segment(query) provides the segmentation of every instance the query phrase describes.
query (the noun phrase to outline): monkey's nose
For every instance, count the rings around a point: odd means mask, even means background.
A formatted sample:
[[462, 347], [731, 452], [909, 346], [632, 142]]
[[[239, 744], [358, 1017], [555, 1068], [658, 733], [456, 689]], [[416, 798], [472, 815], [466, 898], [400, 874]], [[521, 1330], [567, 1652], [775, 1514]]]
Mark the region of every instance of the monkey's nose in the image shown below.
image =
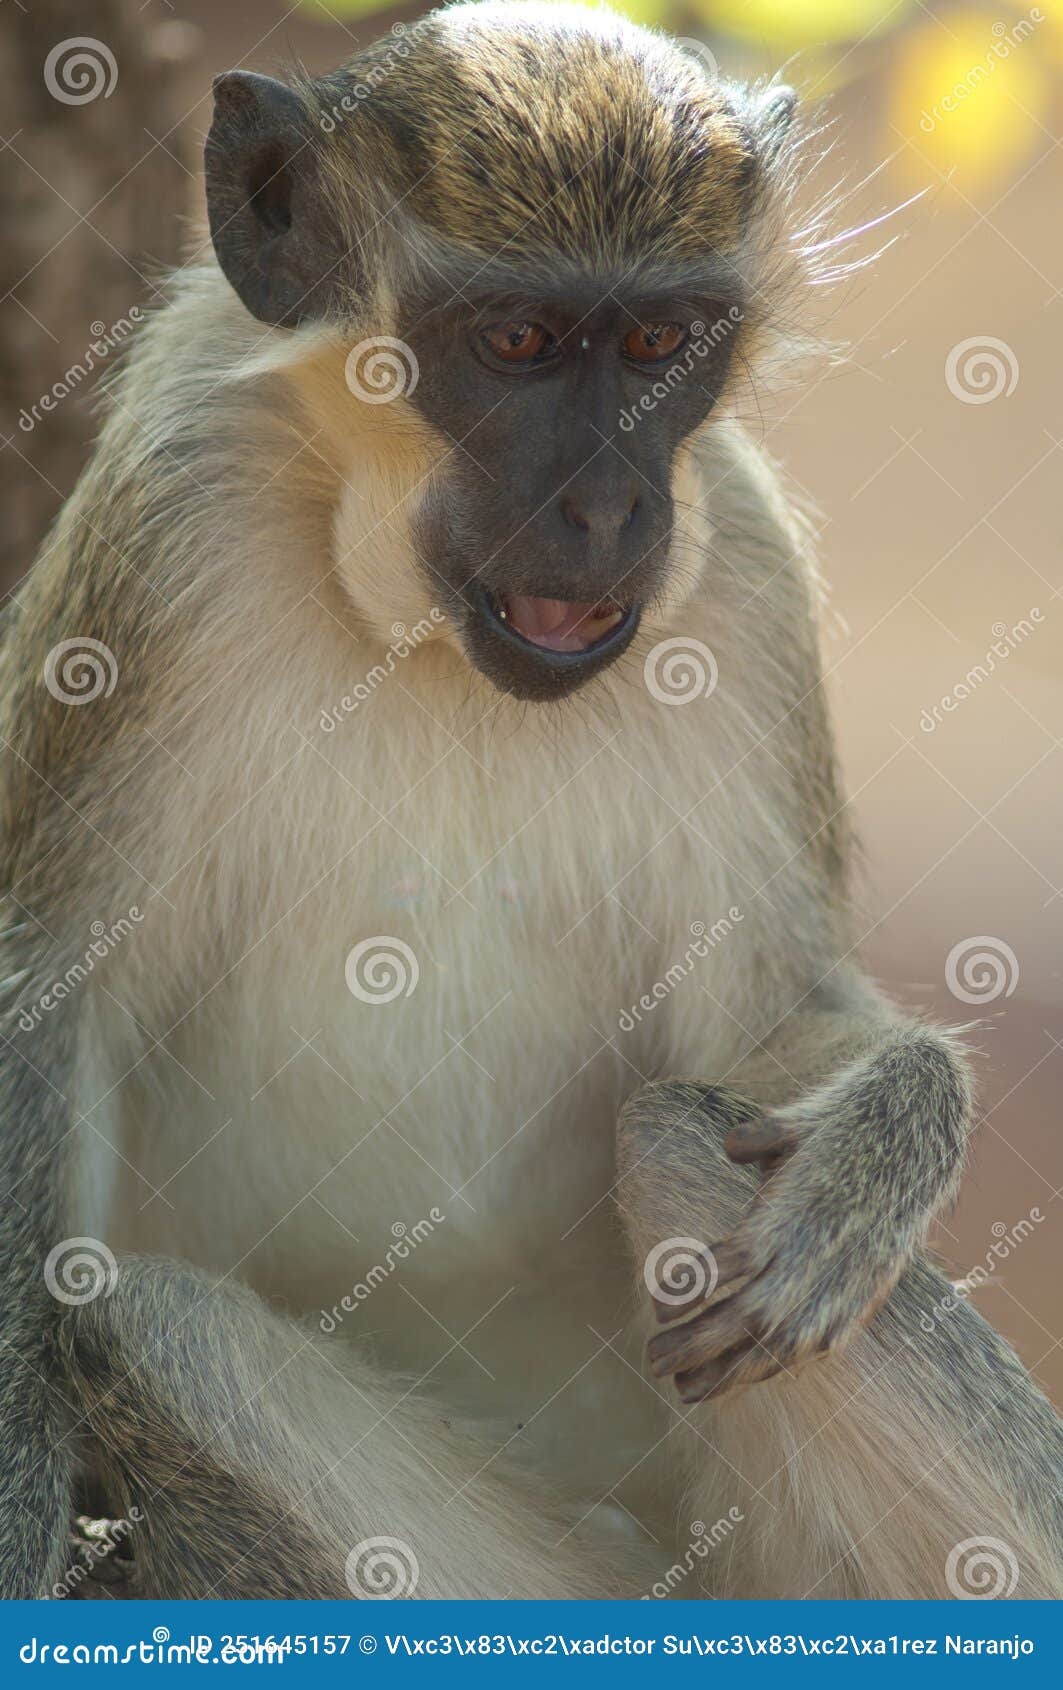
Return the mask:
[[616, 499], [597, 501], [565, 495], [560, 502], [561, 515], [567, 526], [600, 538], [610, 536], [633, 525], [641, 505], [641, 497], [636, 493], [626, 492]]

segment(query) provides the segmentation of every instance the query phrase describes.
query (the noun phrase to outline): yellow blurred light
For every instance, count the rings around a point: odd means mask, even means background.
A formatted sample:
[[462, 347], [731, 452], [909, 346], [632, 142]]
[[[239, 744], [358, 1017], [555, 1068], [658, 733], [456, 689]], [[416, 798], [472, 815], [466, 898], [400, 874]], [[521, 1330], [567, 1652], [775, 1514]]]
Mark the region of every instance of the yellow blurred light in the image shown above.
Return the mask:
[[315, 15], [323, 23], [335, 22], [338, 18], [363, 17], [391, 9], [380, 0], [298, 0], [299, 9]]
[[676, 25], [677, 7], [666, 0], [609, 0], [610, 7], [638, 23], [655, 27], [667, 27]]
[[[900, 20], [916, 0], [607, 0], [613, 8], [641, 23], [671, 27], [681, 34], [680, 24], [694, 15], [710, 28], [748, 40], [786, 47], [853, 39]], [[359, 17], [390, 10], [378, 0], [299, 0], [301, 9], [317, 15], [324, 23], [331, 17]], [[425, 12], [431, 8], [431, 0], [425, 0]], [[585, 0], [594, 8], [597, 0]]]
[[923, 184], [937, 172], [951, 174], [955, 187], [970, 199], [1007, 181], [1020, 163], [1048, 138], [1040, 126], [1050, 127], [1050, 83], [1039, 58], [1038, 25], [1025, 13], [1007, 19], [976, 11], [951, 11], [948, 32], [929, 22], [905, 41], [891, 86], [891, 120], [895, 130], [912, 143], [901, 152], [897, 163], [913, 180]]
[[785, 50], [862, 38], [901, 23], [914, 4], [914, 0], [693, 0], [692, 9], [707, 26], [738, 38]]
[[[324, 24], [339, 18], [365, 17], [389, 12], [393, 9], [383, 0], [298, 0], [299, 8], [314, 15]], [[611, 8], [639, 22], [650, 25], [664, 26], [675, 21], [678, 9], [670, 0], [607, 0]], [[421, 12], [426, 13], [432, 9], [437, 0], [424, 0]], [[597, 9], [597, 0], [583, 0], [592, 9]]]

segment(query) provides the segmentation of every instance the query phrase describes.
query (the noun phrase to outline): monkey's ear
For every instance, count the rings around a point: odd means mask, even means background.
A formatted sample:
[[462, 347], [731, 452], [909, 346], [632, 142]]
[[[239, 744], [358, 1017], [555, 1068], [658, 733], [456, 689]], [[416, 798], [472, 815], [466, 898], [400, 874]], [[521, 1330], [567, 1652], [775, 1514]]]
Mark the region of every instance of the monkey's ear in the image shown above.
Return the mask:
[[798, 100], [797, 92], [789, 85], [773, 84], [760, 92], [756, 102], [756, 119], [762, 147], [769, 156], [773, 156], [781, 147], [787, 135]]
[[312, 119], [293, 91], [277, 80], [251, 72], [231, 71], [214, 79], [215, 112], [204, 150], [209, 225], [214, 249], [223, 273], [250, 312], [264, 323], [286, 327], [324, 316], [341, 295], [343, 246], [333, 219], [328, 214], [318, 175], [318, 155]]

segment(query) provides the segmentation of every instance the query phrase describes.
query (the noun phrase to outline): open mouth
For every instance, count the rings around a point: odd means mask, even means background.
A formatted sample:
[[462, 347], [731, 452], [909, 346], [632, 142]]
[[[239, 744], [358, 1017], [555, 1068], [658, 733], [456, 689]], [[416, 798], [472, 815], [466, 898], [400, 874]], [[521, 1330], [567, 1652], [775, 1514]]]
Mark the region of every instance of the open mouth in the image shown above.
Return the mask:
[[495, 593], [480, 588], [476, 594], [480, 612], [499, 632], [510, 640], [536, 649], [546, 657], [575, 660], [602, 655], [632, 631], [638, 616], [638, 605], [621, 605], [609, 599], [585, 601], [511, 593]]
[[496, 600], [496, 615], [517, 634], [534, 645], [556, 652], [587, 652], [623, 622], [625, 609], [608, 601], [590, 602], [507, 594]]
[[594, 601], [492, 590], [476, 583], [466, 599], [474, 613], [468, 629], [474, 660], [497, 684], [517, 697], [542, 700], [562, 697], [608, 666], [627, 647], [637, 631], [641, 606], [637, 603], [624, 605], [609, 597]]

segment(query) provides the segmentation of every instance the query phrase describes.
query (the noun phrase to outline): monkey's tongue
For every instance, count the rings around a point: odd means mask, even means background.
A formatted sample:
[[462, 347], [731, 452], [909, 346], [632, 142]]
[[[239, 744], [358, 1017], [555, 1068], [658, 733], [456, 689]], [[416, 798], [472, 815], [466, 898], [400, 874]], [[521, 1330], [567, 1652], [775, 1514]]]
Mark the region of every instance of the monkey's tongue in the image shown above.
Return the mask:
[[622, 609], [608, 603], [562, 600], [510, 594], [503, 599], [504, 615], [510, 626], [530, 642], [545, 648], [562, 651], [586, 650], [599, 641], [623, 619]]

